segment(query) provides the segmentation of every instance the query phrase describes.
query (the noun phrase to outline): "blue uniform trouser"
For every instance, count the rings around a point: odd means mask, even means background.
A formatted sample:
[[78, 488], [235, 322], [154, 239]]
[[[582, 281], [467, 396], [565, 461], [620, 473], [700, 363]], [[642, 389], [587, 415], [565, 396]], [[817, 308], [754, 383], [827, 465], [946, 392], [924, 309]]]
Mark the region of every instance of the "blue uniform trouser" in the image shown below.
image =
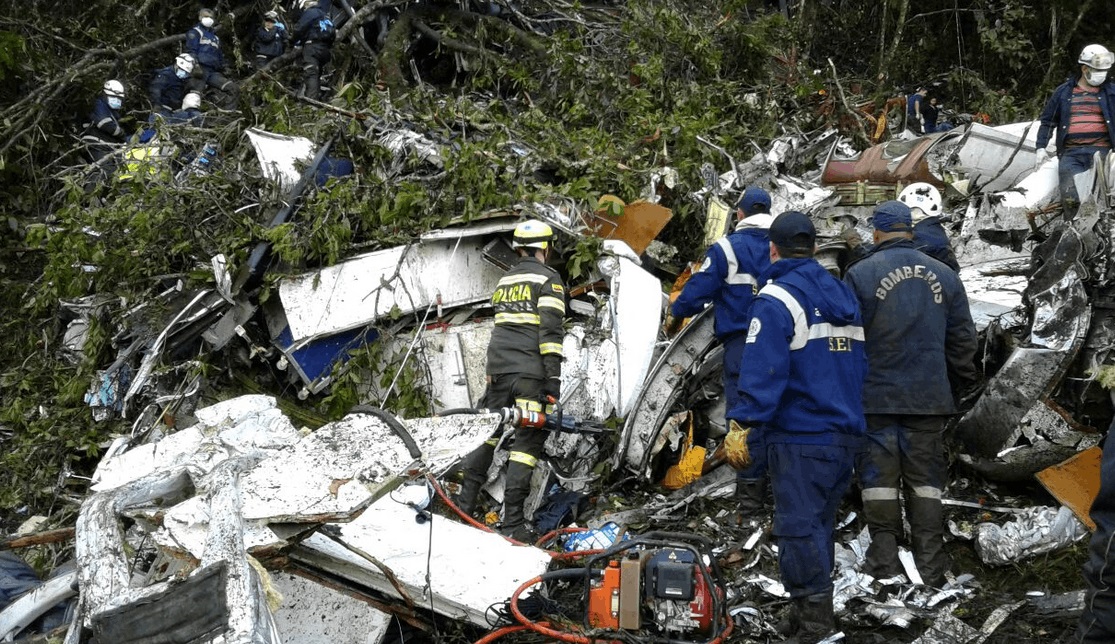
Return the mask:
[[1100, 489], [1089, 514], [1097, 526], [1090, 543], [1089, 558], [1083, 569], [1088, 588], [1085, 599], [1085, 606], [1073, 641], [1091, 644], [1115, 642], [1115, 442], [1110, 429], [1103, 450], [1100, 478]]
[[1075, 214], [1080, 202], [1074, 179], [1076, 175], [1090, 170], [1093, 166], [1094, 154], [1099, 151], [1104, 158], [1111, 148], [1092, 146], [1066, 147], [1060, 156], [1058, 170], [1060, 195], [1066, 219], [1071, 219]]
[[[742, 356], [746, 344], [747, 330], [722, 337], [722, 343], [724, 348], [723, 361], [723, 381], [726, 413], [731, 410], [738, 404], [740, 398], [738, 384], [741, 367]], [[752, 431], [748, 440], [749, 450], [752, 457], [752, 463], [746, 468], [737, 471], [737, 480], [741, 482], [759, 482], [766, 476], [767, 464], [766, 451], [757, 432]]]
[[834, 561], [834, 536], [836, 512], [851, 482], [855, 452], [852, 447], [768, 443], [768, 468], [775, 505], [772, 534], [778, 539], [781, 580], [787, 592], [794, 598], [831, 592]]

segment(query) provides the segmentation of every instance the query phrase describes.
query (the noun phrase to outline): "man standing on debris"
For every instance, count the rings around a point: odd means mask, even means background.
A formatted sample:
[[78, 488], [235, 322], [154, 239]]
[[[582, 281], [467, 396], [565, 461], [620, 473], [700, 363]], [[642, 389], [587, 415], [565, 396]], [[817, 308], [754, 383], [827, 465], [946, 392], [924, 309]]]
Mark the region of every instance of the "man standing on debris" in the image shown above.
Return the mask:
[[123, 83], [112, 78], [103, 84], [101, 95], [94, 101], [94, 105], [85, 125], [83, 139], [88, 145], [93, 160], [97, 161], [111, 153], [124, 142], [127, 134], [120, 122], [122, 106], [125, 95]]
[[793, 601], [786, 634], [796, 637], [786, 641], [817, 642], [836, 628], [833, 606], [834, 529], [836, 511], [851, 482], [855, 455], [864, 437], [862, 394], [866, 362], [858, 301], [850, 288], [835, 278], [814, 257], [816, 230], [808, 215], [791, 210], [776, 217], [769, 227], [769, 254], [772, 264], [759, 279], [764, 284], [753, 303], [743, 358], [748, 367], [739, 373], [739, 403], [727, 412], [730, 428], [725, 440], [726, 461], [738, 470], [751, 464], [748, 435], [757, 432], [767, 452], [768, 470], [775, 503], [773, 533], [778, 539], [781, 580]]
[[331, 50], [335, 37], [335, 27], [329, 16], [317, 0], [301, 0], [303, 12], [295, 28], [294, 43], [302, 46], [305, 97], [318, 100], [320, 93], [320, 77], [322, 68], [331, 61]]
[[[488, 348], [486, 369], [488, 386], [479, 406], [490, 409], [515, 406], [527, 411], [550, 411], [559, 398], [564, 334], [562, 324], [565, 311], [564, 286], [557, 272], [546, 265], [553, 238], [553, 229], [542, 221], [528, 220], [515, 227], [512, 244], [521, 258], [500, 281], [490, 300], [495, 313], [495, 325]], [[536, 462], [542, 454], [547, 432], [536, 428], [516, 428], [514, 434], [505, 481], [502, 531], [519, 541], [532, 541], [533, 532], [525, 520], [524, 507]], [[493, 458], [498, 436], [494, 436], [464, 459], [464, 482], [457, 503], [462, 511], [471, 514]]]
[[922, 112], [922, 106], [928, 93], [927, 87], [918, 87], [915, 93], [911, 94], [907, 99], [907, 128], [918, 134], [923, 134], [925, 121]]
[[237, 105], [239, 87], [224, 75], [226, 65], [219, 38], [214, 29], [215, 15], [212, 9], [204, 8], [199, 11], [199, 22], [186, 33], [185, 49], [201, 67], [201, 77], [205, 86], [212, 87], [224, 93], [224, 106], [231, 109]]
[[1047, 145], [1056, 129], [1055, 149], [1059, 159], [1059, 185], [1064, 219], [1069, 220], [1074, 218], [1080, 202], [1073, 177], [1092, 168], [1094, 155], [1099, 153], [1104, 159], [1115, 143], [1115, 87], [1108, 80], [1108, 72], [1115, 61], [1115, 54], [1098, 44], [1085, 46], [1079, 57], [1080, 77], [1069, 79], [1055, 90], [1040, 116], [1041, 125], [1036, 138], [1036, 166], [1042, 166], [1048, 158]]
[[[768, 229], [772, 220], [770, 194], [756, 186], [748, 186], [737, 203], [738, 223], [732, 233], [719, 239], [708, 250], [699, 270], [692, 275], [671, 307], [671, 312], [675, 319], [697, 315], [709, 302], [713, 304], [715, 334], [723, 346], [723, 387], [726, 410], [733, 409], [739, 402], [738, 385], [742, 356], [747, 336], [750, 306], [759, 289], [759, 276], [770, 266]], [[752, 438], [752, 465], [737, 473], [736, 492], [741, 519], [752, 519], [761, 512], [764, 504], [766, 477], [764, 451], [754, 442], [758, 436]], [[694, 473], [699, 476], [702, 468], [698, 465]]]
[[274, 10], [268, 10], [263, 17], [262, 24], [256, 31], [253, 47], [255, 54], [254, 63], [257, 70], [263, 68], [275, 58], [283, 54], [285, 43], [287, 37], [284, 24], [279, 20], [278, 13]]
[[862, 488], [863, 506], [872, 541], [866, 555], [866, 572], [880, 579], [902, 573], [897, 546], [904, 529], [900, 496], [904, 482], [912, 548], [918, 570], [925, 584], [942, 587], [949, 564], [943, 545], [942, 495], [946, 482], [948, 464], [943, 443], [944, 422], [956, 411], [953, 392], [970, 391], [979, 380], [974, 361], [977, 339], [964, 288], [954, 270], [914, 248], [910, 208], [900, 201], [887, 201], [876, 207], [873, 218], [875, 248], [864, 258], [848, 267], [844, 280], [854, 291], [862, 307], [869, 369], [863, 392], [867, 426], [867, 442], [856, 466]]

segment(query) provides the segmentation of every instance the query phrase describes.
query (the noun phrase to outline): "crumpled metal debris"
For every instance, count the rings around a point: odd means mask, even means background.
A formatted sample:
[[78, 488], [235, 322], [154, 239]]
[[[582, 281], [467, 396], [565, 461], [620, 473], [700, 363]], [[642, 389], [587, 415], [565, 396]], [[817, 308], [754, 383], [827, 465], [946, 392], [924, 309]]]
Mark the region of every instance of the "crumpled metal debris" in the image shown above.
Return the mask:
[[1059, 508], [1043, 507], [1028, 508], [1013, 520], [1002, 525], [986, 522], [978, 525], [975, 548], [982, 562], [993, 565], [1003, 565], [1028, 557], [1052, 551], [1081, 539], [1090, 534], [1068, 507], [1060, 506]]

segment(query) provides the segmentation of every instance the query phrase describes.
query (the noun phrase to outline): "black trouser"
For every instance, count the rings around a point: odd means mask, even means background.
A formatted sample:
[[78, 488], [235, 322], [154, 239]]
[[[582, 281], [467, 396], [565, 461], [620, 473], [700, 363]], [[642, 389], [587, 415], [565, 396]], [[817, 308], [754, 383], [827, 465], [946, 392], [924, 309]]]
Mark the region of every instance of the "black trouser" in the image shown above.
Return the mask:
[[303, 61], [304, 83], [305, 96], [314, 99], [319, 98], [320, 90], [320, 77], [322, 68], [331, 61], [331, 44], [321, 42], [309, 41], [303, 47], [302, 53]]
[[[547, 434], [544, 429], [518, 428], [514, 432], [511, 442], [504, 502], [505, 509], [504, 524], [508, 527], [517, 527], [524, 522], [523, 505], [529, 493], [530, 479], [538, 458], [542, 454]], [[491, 376], [486, 392], [480, 403], [481, 407], [492, 409], [515, 406], [531, 411], [542, 411], [540, 400], [543, 380], [514, 374], [497, 374]], [[475, 506], [476, 496], [486, 480], [499, 436], [498, 432], [467, 456], [463, 465], [465, 476], [459, 503], [462, 510], [471, 513]]]
[[949, 564], [943, 546], [944, 529], [941, 498], [947, 475], [947, 466], [942, 435], [945, 417], [910, 415], [867, 415], [867, 433], [864, 450], [858, 459], [857, 470], [862, 486], [864, 514], [872, 539], [866, 558], [866, 572], [877, 577], [894, 575], [902, 571], [898, 556], [898, 542], [904, 534], [900, 493], [904, 489], [906, 497], [906, 514], [911, 527], [910, 540], [916, 564], [925, 584], [940, 586]]

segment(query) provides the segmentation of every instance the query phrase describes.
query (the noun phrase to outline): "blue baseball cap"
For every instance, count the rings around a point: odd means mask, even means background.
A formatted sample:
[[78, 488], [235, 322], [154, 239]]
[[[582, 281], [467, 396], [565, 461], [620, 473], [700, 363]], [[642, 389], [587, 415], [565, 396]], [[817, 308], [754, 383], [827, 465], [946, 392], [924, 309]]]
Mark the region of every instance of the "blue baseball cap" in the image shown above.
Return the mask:
[[765, 190], [756, 186], [748, 186], [744, 191], [737, 203], [736, 207], [744, 212], [744, 216], [762, 213], [770, 213], [771, 205], [771, 197]]
[[768, 233], [770, 241], [780, 248], [788, 250], [811, 250], [815, 244], [816, 230], [810, 216], [798, 211], [786, 211], [775, 217], [769, 228]]
[[872, 216], [873, 227], [880, 232], [911, 232], [913, 229], [911, 212], [909, 206], [899, 201], [892, 200], [881, 203], [876, 207]]

